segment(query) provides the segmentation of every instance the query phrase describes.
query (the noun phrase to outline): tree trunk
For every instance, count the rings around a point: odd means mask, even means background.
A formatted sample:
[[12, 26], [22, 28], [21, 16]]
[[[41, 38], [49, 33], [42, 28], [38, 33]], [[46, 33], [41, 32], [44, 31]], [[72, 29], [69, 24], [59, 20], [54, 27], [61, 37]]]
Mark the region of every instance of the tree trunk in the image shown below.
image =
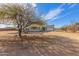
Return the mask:
[[21, 40], [22, 41], [23, 41], [22, 38], [22, 27], [19, 23], [17, 27], [18, 27], [18, 35]]
[[21, 40], [21, 42], [23, 42], [22, 35], [22, 29], [19, 29], [18, 31], [19, 33], [18, 34]]
[[21, 32], [23, 31], [20, 29], [18, 30], [19, 34], [19, 37], [22, 38]]

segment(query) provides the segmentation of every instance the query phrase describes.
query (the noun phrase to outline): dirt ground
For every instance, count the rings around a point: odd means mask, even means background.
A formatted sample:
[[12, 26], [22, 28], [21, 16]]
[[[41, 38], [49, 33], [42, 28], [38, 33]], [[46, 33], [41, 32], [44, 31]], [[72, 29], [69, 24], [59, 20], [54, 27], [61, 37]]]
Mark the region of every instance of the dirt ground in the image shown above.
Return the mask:
[[79, 33], [73, 33], [59, 32], [47, 32], [39, 33], [39, 32], [37, 33], [33, 32], [35, 33], [23, 34], [22, 38], [23, 40], [23, 42], [21, 42], [21, 40], [18, 36], [17, 31], [0, 31], [0, 55], [3, 56], [74, 56], [72, 55], [77, 56], [79, 56]]

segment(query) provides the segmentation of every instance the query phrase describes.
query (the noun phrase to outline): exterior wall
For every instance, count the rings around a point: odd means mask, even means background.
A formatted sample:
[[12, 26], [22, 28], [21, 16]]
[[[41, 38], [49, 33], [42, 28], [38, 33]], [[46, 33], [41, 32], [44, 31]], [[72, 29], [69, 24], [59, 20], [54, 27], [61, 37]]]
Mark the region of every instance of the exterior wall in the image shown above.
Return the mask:
[[39, 28], [33, 29], [29, 28], [28, 30], [32, 32], [40, 32], [42, 30]]
[[25, 32], [39, 32], [43, 30], [39, 27], [38, 27], [34, 29], [33, 30], [30, 26], [29, 28], [25, 28], [24, 31]]
[[[32, 27], [25, 28], [24, 31], [24, 32], [28, 31], [26, 32], [41, 32], [44, 31], [42, 32], [47, 31], [54, 31], [54, 26], [45, 26], [44, 28], [39, 26], [38, 26], [34, 29], [32, 29]], [[34, 27], [35, 27], [35, 26], [34, 25]]]
[[48, 26], [46, 27], [46, 31], [54, 31], [54, 26], [52, 25], [53, 26]]

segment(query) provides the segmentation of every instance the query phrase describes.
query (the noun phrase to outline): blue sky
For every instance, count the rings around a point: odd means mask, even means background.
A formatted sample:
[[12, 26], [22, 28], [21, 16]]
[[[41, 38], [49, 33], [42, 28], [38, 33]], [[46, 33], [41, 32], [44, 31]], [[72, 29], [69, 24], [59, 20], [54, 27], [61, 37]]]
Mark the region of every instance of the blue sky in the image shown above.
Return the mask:
[[[54, 23], [55, 27], [60, 27], [66, 25], [71, 24], [71, 22], [79, 22], [79, 4], [67, 3], [34, 3], [31, 5], [34, 5], [32, 6], [36, 8], [36, 12], [38, 16], [42, 17], [44, 21], [47, 21], [45, 22], [49, 25], [53, 25]], [[0, 27], [7, 27], [5, 25], [1, 24], [0, 23]]]
[[38, 15], [44, 18], [44, 19], [48, 25], [53, 25], [53, 24], [57, 27], [59, 27], [70, 24], [73, 22], [79, 22], [79, 4], [65, 3], [61, 4], [63, 3], [38, 3], [40, 4], [35, 4], [35, 7]]

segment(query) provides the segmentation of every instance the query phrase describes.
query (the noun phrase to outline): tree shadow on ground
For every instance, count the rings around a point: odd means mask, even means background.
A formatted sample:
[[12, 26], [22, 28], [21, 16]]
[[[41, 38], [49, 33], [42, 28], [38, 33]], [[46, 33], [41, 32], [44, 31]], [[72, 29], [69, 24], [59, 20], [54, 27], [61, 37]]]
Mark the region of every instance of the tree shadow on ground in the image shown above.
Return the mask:
[[49, 56], [70, 56], [75, 55], [75, 56], [79, 55], [79, 43], [76, 39], [72, 39], [64, 37], [56, 36], [42, 36], [44, 35], [38, 36], [27, 36], [25, 35], [22, 37], [23, 41], [24, 42], [21, 42], [19, 37], [15, 36], [16, 37], [9, 38], [7, 38], [12, 40], [1, 40], [0, 38], [0, 48], [1, 46], [0, 51], [0, 55], [9, 55], [22, 56], [26, 56], [24, 55], [31, 56], [42, 56], [40, 55]]

